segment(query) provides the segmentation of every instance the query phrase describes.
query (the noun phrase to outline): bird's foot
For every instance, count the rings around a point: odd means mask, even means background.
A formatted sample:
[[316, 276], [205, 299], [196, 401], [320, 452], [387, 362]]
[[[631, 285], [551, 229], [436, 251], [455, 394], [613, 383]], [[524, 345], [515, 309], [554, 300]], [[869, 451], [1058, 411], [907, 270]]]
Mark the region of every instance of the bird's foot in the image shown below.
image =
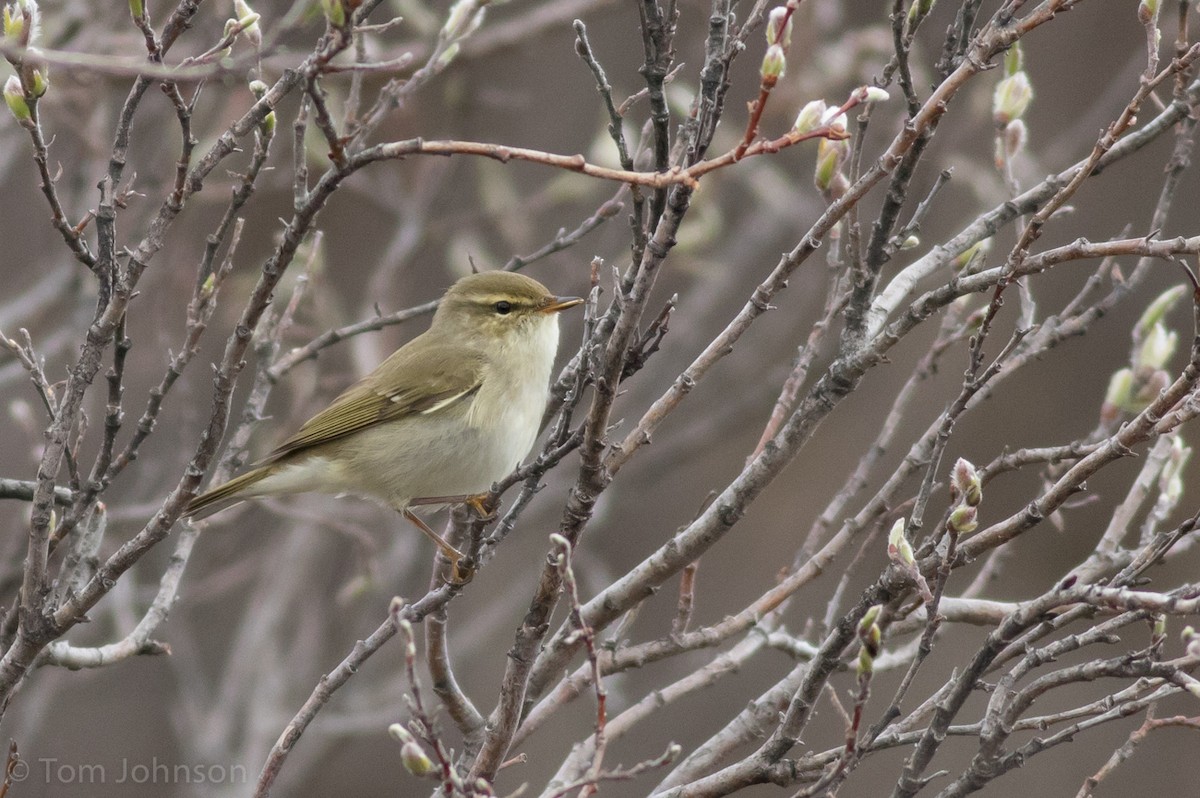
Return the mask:
[[495, 519], [497, 514], [495, 510], [487, 508], [485, 501], [490, 494], [481, 494], [469, 497], [464, 501], [476, 514], [479, 519], [483, 521], [490, 521]]

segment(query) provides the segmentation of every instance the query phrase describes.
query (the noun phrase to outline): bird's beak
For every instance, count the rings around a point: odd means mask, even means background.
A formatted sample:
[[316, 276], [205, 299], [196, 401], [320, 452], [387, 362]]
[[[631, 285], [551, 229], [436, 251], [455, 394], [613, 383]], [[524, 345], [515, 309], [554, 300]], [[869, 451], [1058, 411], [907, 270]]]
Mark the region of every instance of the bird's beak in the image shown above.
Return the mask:
[[540, 308], [540, 311], [547, 314], [560, 312], [583, 303], [584, 299], [577, 297], [551, 297], [546, 305]]

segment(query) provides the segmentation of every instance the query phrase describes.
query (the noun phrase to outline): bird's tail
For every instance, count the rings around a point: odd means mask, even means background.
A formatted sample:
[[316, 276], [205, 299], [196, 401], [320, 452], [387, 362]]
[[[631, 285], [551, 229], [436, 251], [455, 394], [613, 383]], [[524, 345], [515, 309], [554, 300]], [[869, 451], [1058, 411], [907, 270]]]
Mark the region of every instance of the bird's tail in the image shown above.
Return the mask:
[[269, 465], [254, 469], [196, 497], [188, 505], [183, 516], [196, 520], [202, 519], [259, 494], [249, 488], [271, 474], [275, 469]]

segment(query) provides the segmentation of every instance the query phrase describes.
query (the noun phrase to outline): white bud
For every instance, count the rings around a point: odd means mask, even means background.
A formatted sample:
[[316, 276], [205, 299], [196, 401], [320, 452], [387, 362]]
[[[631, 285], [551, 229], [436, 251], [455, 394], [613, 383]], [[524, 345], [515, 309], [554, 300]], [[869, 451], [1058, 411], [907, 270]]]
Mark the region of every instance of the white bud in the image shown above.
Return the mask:
[[888, 554], [891, 559], [906, 564], [914, 564], [914, 555], [911, 545], [907, 540], [904, 534], [906, 523], [905, 518], [899, 518], [893, 525], [888, 537]]
[[[769, 13], [766, 29], [766, 37], [768, 45], [781, 45], [785, 50], [791, 45], [792, 16], [786, 7], [781, 6], [774, 9]], [[787, 20], [785, 25], [784, 18]]]
[[888, 92], [882, 88], [874, 86], [870, 86], [861, 88], [862, 96], [862, 101], [868, 103], [874, 103], [887, 101], [890, 96]]
[[1033, 90], [1027, 74], [1023, 71], [1019, 71], [1000, 81], [995, 90], [993, 100], [993, 112], [995, 120], [998, 125], [1006, 125], [1010, 122], [1023, 116], [1027, 109], [1033, 97]]
[[401, 723], [393, 723], [388, 726], [387, 730], [390, 736], [403, 744], [415, 741], [412, 735]]
[[1137, 365], [1142, 368], [1157, 369], [1163, 369], [1174, 353], [1178, 342], [1178, 336], [1176, 332], [1167, 330], [1161, 322], [1156, 322], [1151, 328], [1140, 350]]
[[1007, 159], [1011, 160], [1024, 149], [1027, 138], [1027, 127], [1022, 119], [1015, 119], [1007, 124], [1004, 129], [1003, 139]]
[[820, 126], [827, 108], [826, 103], [822, 100], [813, 100], [806, 104], [799, 113], [791, 131], [796, 134], [802, 134], [810, 132]]
[[840, 130], [845, 131], [847, 124], [847, 116], [837, 107], [828, 107], [822, 114], [821, 120], [823, 124], [828, 126], [835, 131]]

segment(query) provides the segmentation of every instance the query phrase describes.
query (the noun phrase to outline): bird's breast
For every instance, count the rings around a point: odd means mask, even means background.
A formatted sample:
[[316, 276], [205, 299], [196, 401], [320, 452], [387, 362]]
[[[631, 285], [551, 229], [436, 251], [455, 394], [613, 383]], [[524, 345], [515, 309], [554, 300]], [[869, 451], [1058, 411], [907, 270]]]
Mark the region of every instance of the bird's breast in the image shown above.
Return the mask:
[[490, 352], [482, 385], [474, 397], [468, 415], [469, 423], [492, 441], [496, 451], [507, 461], [506, 473], [528, 454], [537, 436], [547, 401], [550, 375], [558, 342], [557, 320], [551, 316], [538, 319], [513, 340]]

